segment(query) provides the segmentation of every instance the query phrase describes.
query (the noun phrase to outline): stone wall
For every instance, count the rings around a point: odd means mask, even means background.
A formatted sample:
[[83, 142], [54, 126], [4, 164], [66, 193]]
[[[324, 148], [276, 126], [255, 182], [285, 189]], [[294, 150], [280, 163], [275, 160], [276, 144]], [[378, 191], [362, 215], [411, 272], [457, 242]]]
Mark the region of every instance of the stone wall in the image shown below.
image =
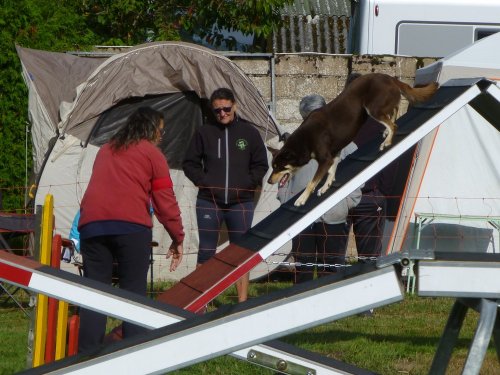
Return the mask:
[[[298, 109], [298, 104], [301, 98], [307, 94], [316, 93], [322, 95], [328, 102], [336, 97], [344, 87], [344, 83], [348, 75], [352, 72], [366, 73], [378, 72], [396, 76], [409, 84], [413, 83], [416, 70], [435, 61], [435, 59], [420, 59], [409, 57], [383, 56], [362, 56], [300, 53], [302, 54], [279, 54], [274, 57], [242, 57], [234, 56], [230, 57], [249, 77], [257, 87], [271, 108], [273, 108], [273, 89], [274, 91], [274, 114], [280, 125], [284, 127], [286, 131], [291, 131], [300, 124], [301, 118]], [[406, 111], [407, 104], [403, 99], [400, 110], [400, 115]], [[274, 81], [271, 74], [274, 70]]]

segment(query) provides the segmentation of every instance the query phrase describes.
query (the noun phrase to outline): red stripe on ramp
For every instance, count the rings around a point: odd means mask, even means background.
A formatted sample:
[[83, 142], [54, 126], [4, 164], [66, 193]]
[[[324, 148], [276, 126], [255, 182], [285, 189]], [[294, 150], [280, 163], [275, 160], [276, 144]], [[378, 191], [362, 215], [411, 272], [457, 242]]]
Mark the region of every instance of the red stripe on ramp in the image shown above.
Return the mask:
[[197, 312], [205, 307], [204, 306], [219, 295], [230, 286], [234, 283], [242, 276], [253, 269], [257, 265], [263, 260], [259, 253], [255, 253], [255, 255], [250, 258], [244, 263], [237, 267], [234, 271], [227, 275], [211, 288], [201, 295], [184, 309], [193, 312]]
[[0, 263], [0, 278], [12, 283], [20, 285], [29, 286], [30, 280], [31, 280], [32, 272], [27, 271], [4, 263]]
[[12, 254], [4, 250], [0, 250], [0, 278], [2, 278], [9, 282], [16, 283], [22, 285], [29, 286], [29, 284], [33, 271], [44, 266], [41, 264], [28, 258]]

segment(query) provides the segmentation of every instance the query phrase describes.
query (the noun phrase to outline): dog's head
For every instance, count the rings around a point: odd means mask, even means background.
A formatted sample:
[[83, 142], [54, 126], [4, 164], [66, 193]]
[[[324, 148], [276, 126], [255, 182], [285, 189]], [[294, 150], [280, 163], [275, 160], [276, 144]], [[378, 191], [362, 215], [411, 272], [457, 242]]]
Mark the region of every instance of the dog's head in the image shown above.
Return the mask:
[[288, 180], [303, 164], [299, 165], [299, 161], [296, 153], [292, 150], [287, 148], [285, 143], [285, 146], [280, 150], [270, 150], [273, 156], [273, 160], [271, 165], [273, 169], [268, 181], [269, 184], [275, 184], [279, 182], [282, 187]]

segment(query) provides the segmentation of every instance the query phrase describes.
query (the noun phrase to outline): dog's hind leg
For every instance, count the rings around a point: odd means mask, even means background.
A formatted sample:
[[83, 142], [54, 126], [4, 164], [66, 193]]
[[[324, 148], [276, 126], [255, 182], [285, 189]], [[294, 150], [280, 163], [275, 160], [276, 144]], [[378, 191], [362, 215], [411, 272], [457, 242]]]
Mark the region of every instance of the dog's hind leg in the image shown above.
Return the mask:
[[328, 170], [328, 175], [326, 180], [324, 184], [320, 189], [318, 192], [318, 196], [320, 196], [326, 192], [330, 187], [335, 180], [335, 176], [337, 167], [341, 160], [340, 157], [340, 152], [334, 157], [333, 162], [331, 166]]
[[385, 128], [383, 135], [384, 136], [384, 140], [381, 144], [379, 148], [380, 152], [381, 151], [392, 144], [393, 137], [395, 132], [397, 128], [397, 125], [393, 121], [388, 115], [384, 115], [379, 118], [372, 117], [375, 119], [375, 120], [385, 126], [386, 130]]

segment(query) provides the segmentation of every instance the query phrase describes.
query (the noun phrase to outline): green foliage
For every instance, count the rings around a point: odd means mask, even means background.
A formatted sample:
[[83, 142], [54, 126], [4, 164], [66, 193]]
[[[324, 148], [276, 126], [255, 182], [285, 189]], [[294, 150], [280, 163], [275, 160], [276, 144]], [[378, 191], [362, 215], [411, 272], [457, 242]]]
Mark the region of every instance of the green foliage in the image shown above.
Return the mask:
[[[24, 205], [24, 198], [26, 182], [26, 170], [31, 171], [32, 160], [31, 153], [31, 140], [27, 134], [28, 118], [28, 93], [22, 78], [20, 61], [15, 50], [15, 44], [38, 49], [60, 51], [88, 48], [99, 41], [85, 23], [85, 20], [76, 10], [74, 1], [23, 0], [19, 1], [3, 1], [0, 10], [0, 70], [0, 143], [0, 186], [3, 198], [3, 210], [20, 210]], [[28, 149], [24, 146], [28, 142]], [[28, 169], [25, 165], [28, 160]]]
[[197, 33], [208, 42], [215, 46], [220, 46], [223, 42], [229, 47], [234, 44], [234, 40], [225, 38], [222, 32], [224, 30], [238, 30], [247, 35], [255, 35], [254, 49], [265, 48], [265, 40], [271, 36], [273, 31], [277, 29], [282, 23], [279, 11], [284, 5], [294, 2], [290, 0], [261, 0], [257, 1], [249, 0], [213, 0], [209, 1], [205, 0], [195, 0], [189, 1], [189, 5], [182, 15], [180, 22], [183, 28], [193, 33]]
[[25, 144], [27, 112], [27, 91], [22, 81], [20, 73], [21, 67], [14, 46], [15, 40], [21, 30], [28, 29], [25, 5], [22, 1], [14, 6], [13, 1], [12, 4], [6, 3], [0, 9], [0, 48], [1, 52], [0, 57], [0, 106], [0, 154], [0, 186], [3, 199], [3, 207], [13, 209], [22, 207], [23, 190], [19, 191], [19, 187], [23, 187], [25, 170], [24, 164], [25, 156]]
[[[178, 24], [176, 26], [175, 9], [177, 9], [176, 1], [155, 1], [133, 0], [84, 0], [79, 2], [80, 11], [85, 16], [88, 27], [101, 37], [104, 44], [111, 45], [133, 45], [156, 40], [179, 40]], [[162, 15], [158, 12], [158, 7], [167, 11]]]
[[291, 0], [262, 0], [258, 1], [238, 0], [173, 0], [155, 1], [133, 0], [81, 0], [80, 5], [80, 11], [85, 17], [90, 28], [103, 39], [105, 44], [132, 45], [148, 41], [167, 40], [179, 40], [182, 36], [189, 39], [193, 34], [197, 34], [215, 47], [220, 47], [223, 43], [230, 48], [235, 46], [234, 39], [224, 37], [222, 30], [238, 30], [247, 35], [253, 34], [257, 39], [256, 45], [261, 44], [281, 23], [280, 15], [278, 10], [285, 4], [291, 3]]

